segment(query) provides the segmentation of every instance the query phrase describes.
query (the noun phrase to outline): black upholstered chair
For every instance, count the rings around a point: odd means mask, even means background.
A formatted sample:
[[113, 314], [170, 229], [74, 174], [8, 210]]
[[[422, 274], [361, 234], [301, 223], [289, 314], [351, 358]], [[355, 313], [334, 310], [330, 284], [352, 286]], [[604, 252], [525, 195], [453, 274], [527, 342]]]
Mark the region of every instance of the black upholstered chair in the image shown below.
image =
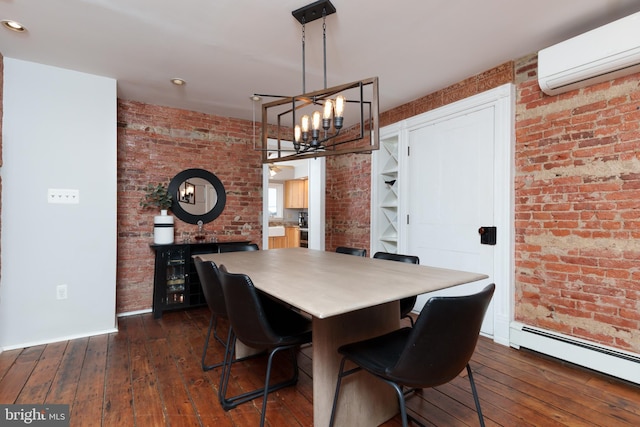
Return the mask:
[[[386, 252], [376, 252], [373, 257], [377, 259], [382, 259], [408, 263], [419, 264], [420, 262], [419, 257], [410, 255], [406, 255], [390, 253]], [[408, 318], [412, 326], [414, 325], [413, 318], [409, 315], [415, 304], [417, 300], [417, 296], [412, 296], [400, 300], [400, 314], [401, 318]]]
[[[363, 369], [391, 385], [396, 392], [399, 402], [403, 427], [407, 426], [407, 416], [404, 393], [402, 387], [421, 388], [435, 387], [447, 383], [452, 380], [466, 367], [480, 424], [484, 426], [480, 404], [469, 361], [475, 349], [485, 313], [495, 290], [495, 284], [490, 284], [478, 293], [466, 296], [444, 297], [434, 297], [429, 299], [417, 319], [414, 328], [406, 327], [381, 336], [341, 346], [338, 350], [343, 356], [334, 397], [330, 426], [333, 426], [342, 378]], [[348, 359], [355, 364], [355, 368], [345, 371], [345, 363]]]
[[[266, 296], [261, 297], [248, 275], [228, 273], [222, 264], [220, 265], [220, 276], [230, 325], [220, 386], [218, 391], [220, 403], [226, 411], [243, 403], [262, 396], [263, 400], [260, 427], [264, 426], [268, 393], [296, 383], [298, 379], [298, 370], [296, 350], [300, 345], [311, 342], [311, 324], [309, 320]], [[236, 340], [252, 348], [268, 348], [268, 362], [264, 387], [232, 397], [227, 397], [227, 390], [233, 364], [233, 358]], [[283, 350], [290, 350], [293, 372], [290, 378], [272, 386], [270, 380], [274, 355]]]
[[339, 253], [353, 255], [357, 256], [366, 257], [366, 249], [353, 248], [349, 247], [340, 246], [336, 248], [336, 252]]
[[219, 271], [215, 263], [211, 261], [204, 261], [199, 257], [195, 257], [194, 260], [195, 267], [202, 287], [205, 300], [211, 312], [211, 316], [201, 360], [202, 368], [205, 372], [216, 367], [222, 366], [222, 362], [210, 365], [205, 364], [206, 355], [208, 348], [212, 330], [215, 339], [225, 347], [226, 341], [219, 337], [217, 333], [217, 328], [218, 318], [227, 318], [226, 306], [219, 277]]
[[[219, 275], [219, 270], [216, 264], [212, 261], [205, 261], [198, 257], [194, 257], [194, 264], [202, 287], [205, 300], [211, 312], [211, 316], [203, 349], [201, 361], [202, 369], [207, 371], [223, 365], [222, 361], [208, 366], [205, 362], [212, 331], [215, 340], [221, 344], [226, 348], [226, 339], [224, 340], [217, 334], [217, 326], [219, 318], [228, 319], [226, 307]], [[253, 355], [239, 359], [234, 359], [234, 361], [241, 361], [253, 357]]]
[[219, 245], [219, 253], [233, 252], [242, 251], [255, 251], [259, 250], [259, 246], [254, 243], [237, 243], [233, 244], [227, 244]]

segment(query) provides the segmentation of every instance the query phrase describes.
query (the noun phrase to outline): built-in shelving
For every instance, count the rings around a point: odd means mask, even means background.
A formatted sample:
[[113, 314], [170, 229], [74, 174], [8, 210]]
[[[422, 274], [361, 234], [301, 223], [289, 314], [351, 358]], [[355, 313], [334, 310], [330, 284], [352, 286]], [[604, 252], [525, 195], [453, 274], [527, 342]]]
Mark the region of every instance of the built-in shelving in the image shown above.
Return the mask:
[[372, 169], [372, 239], [371, 244], [372, 254], [378, 251], [397, 253], [398, 249], [398, 221], [399, 197], [398, 193], [399, 183], [399, 165], [398, 156], [399, 132], [392, 132], [387, 135], [381, 134], [379, 151], [374, 151]]

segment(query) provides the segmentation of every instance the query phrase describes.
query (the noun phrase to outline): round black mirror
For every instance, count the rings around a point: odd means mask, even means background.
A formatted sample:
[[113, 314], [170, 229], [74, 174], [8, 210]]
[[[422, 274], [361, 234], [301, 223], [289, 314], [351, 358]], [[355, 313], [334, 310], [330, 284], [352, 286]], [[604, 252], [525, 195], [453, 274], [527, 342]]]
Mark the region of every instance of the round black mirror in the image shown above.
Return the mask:
[[179, 173], [173, 178], [169, 184], [168, 190], [171, 195], [173, 200], [171, 210], [176, 217], [187, 223], [196, 224], [200, 221], [207, 223], [212, 221], [222, 213], [226, 203], [226, 193], [222, 182], [212, 173], [206, 170], [200, 169], [188, 169]]

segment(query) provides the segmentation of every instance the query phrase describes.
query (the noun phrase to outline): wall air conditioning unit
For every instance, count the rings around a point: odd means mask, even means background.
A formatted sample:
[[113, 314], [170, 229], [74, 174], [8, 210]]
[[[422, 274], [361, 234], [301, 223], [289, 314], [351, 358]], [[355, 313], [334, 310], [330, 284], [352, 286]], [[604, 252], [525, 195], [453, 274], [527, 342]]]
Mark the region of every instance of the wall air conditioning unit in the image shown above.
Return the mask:
[[555, 45], [539, 51], [538, 56], [538, 80], [541, 90], [549, 95], [554, 95], [634, 73], [640, 71], [640, 12], [638, 12]]

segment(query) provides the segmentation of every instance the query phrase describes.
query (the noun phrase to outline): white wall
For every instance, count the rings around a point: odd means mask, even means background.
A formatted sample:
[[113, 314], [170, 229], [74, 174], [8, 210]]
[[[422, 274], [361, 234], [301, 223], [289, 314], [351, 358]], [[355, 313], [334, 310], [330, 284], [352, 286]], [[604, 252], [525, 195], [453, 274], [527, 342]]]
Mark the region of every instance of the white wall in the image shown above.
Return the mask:
[[[0, 169], [2, 180], [2, 224], [0, 296], [0, 348], [5, 350], [107, 332], [115, 330], [117, 165], [116, 161], [116, 80], [4, 57], [3, 165]], [[48, 188], [79, 190], [80, 203], [75, 205], [47, 204]], [[56, 287], [61, 284], [68, 285], [68, 299], [56, 299]]]

